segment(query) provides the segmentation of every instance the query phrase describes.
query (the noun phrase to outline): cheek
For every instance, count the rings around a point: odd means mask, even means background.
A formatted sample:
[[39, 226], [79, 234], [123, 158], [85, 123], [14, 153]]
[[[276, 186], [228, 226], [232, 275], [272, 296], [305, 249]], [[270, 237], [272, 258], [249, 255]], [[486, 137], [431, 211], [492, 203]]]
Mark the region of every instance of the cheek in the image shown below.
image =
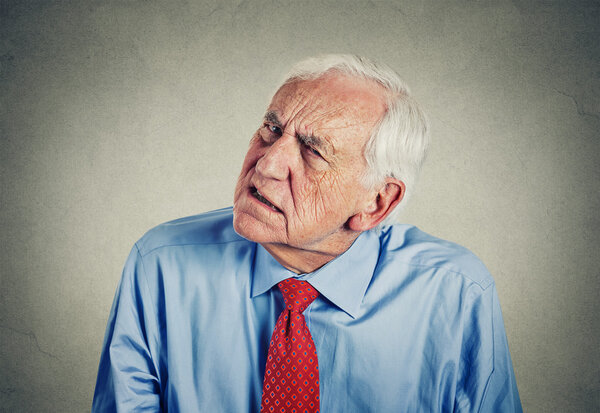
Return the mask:
[[259, 148], [254, 137], [251, 142], [243, 162], [241, 170], [236, 184], [235, 193], [236, 199], [239, 192], [245, 184], [250, 172], [256, 164], [256, 163], [260, 157]]
[[262, 155], [261, 145], [255, 135], [251, 141], [246, 155], [243, 163], [242, 172], [246, 172], [250, 169], [254, 167]]
[[319, 173], [309, 179], [299, 190], [299, 205], [301, 209], [298, 213], [305, 217], [309, 217], [313, 221], [321, 221], [339, 213], [343, 213], [345, 202], [344, 194], [341, 188], [341, 181], [339, 176], [334, 173]]

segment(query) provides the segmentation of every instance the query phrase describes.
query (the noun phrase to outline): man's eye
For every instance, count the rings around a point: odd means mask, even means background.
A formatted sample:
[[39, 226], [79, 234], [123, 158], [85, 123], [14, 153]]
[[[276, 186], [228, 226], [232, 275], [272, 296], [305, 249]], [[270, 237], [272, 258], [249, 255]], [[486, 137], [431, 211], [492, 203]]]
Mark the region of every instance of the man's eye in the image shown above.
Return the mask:
[[275, 125], [267, 124], [265, 124], [265, 125], [271, 133], [273, 133], [277, 135], [282, 135], [282, 131], [280, 127]]
[[318, 157], [321, 157], [321, 155], [319, 151], [310, 146], [306, 145], [306, 149], [312, 154]]

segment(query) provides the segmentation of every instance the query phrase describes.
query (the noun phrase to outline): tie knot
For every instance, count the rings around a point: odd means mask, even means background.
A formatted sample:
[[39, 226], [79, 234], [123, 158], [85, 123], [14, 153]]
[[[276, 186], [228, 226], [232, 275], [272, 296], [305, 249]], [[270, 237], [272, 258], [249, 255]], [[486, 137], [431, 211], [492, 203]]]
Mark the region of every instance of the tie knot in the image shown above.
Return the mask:
[[319, 294], [319, 292], [312, 287], [308, 282], [291, 278], [281, 281], [278, 286], [283, 296], [285, 303], [287, 309], [291, 311], [302, 312], [310, 305]]

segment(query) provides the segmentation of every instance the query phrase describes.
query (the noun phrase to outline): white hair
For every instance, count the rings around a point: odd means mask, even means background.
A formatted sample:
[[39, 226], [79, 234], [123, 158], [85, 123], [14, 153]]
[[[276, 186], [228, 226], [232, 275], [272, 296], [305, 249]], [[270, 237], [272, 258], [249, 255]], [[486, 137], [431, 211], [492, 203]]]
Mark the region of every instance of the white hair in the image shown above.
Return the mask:
[[[427, 118], [416, 101], [412, 98], [408, 87], [394, 71], [387, 66], [356, 55], [331, 54], [309, 58], [294, 65], [285, 78], [283, 85], [298, 80], [312, 80], [334, 71], [342, 74], [375, 81], [384, 87], [387, 92], [387, 105], [386, 112], [375, 127], [366, 145], [364, 154], [368, 167], [363, 180], [363, 185], [370, 190], [382, 185], [387, 177], [393, 177], [403, 182], [406, 188], [402, 205], [412, 193], [429, 145], [428, 126]], [[396, 223], [401, 208], [396, 207], [379, 226]]]

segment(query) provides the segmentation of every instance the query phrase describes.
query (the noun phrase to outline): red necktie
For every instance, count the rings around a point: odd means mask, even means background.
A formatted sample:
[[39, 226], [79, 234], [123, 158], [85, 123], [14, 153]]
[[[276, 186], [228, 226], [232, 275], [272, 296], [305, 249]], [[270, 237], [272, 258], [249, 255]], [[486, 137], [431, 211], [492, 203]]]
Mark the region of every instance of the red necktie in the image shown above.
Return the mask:
[[319, 413], [319, 380], [317, 356], [314, 343], [302, 313], [319, 294], [308, 282], [289, 278], [279, 283], [278, 286], [284, 298], [285, 308], [279, 316], [270, 343], [264, 377], [261, 412], [298, 413]]

